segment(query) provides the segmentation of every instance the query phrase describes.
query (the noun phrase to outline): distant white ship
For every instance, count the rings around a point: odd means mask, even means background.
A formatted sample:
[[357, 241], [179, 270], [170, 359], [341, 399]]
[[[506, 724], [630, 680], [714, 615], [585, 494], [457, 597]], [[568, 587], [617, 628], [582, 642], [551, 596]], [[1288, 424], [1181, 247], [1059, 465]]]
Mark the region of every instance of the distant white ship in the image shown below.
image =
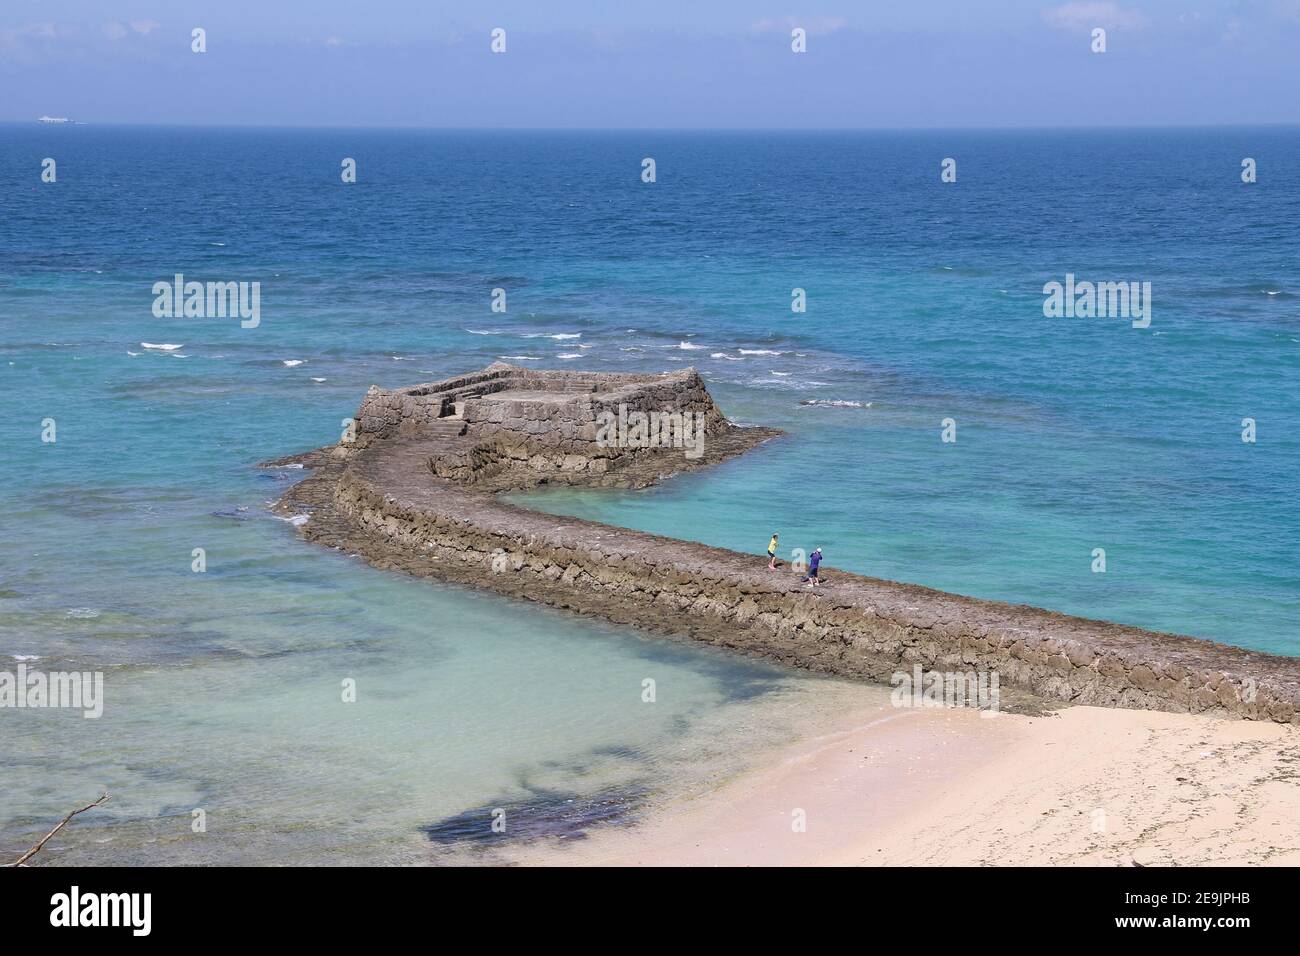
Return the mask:
[[62, 124], [71, 122], [68, 117], [53, 117], [46, 115], [42, 115], [38, 121], [42, 123], [53, 124]]

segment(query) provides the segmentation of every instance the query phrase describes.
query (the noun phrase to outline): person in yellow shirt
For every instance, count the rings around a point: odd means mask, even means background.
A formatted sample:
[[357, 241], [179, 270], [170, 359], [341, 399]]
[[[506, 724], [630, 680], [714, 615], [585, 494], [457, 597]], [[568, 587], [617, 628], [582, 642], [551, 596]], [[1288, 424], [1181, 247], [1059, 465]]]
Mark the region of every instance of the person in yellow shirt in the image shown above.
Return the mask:
[[770, 560], [768, 566], [770, 570], [776, 570], [776, 555], [778, 544], [778, 534], [774, 533], [771, 538], [768, 547], [767, 552]]

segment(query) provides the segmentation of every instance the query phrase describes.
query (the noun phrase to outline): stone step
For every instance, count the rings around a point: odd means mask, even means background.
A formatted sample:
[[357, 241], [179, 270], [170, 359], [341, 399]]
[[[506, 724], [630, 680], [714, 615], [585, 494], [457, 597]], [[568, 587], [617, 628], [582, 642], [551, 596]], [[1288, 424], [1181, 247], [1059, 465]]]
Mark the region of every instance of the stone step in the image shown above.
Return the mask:
[[466, 430], [466, 423], [460, 419], [438, 419], [425, 426], [424, 430], [430, 437], [449, 438], [463, 435]]

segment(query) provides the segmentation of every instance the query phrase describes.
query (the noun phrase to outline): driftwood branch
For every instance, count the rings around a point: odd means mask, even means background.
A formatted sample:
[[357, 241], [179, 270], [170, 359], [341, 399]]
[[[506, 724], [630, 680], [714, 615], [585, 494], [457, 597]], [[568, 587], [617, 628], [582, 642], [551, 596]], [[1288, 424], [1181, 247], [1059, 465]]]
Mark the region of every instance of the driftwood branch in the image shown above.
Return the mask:
[[43, 848], [48, 841], [63, 828], [74, 816], [99, 806], [110, 798], [110, 793], [106, 790], [100, 798], [88, 805], [72, 811], [68, 814], [55, 826], [36, 844], [9, 866], [14, 867], [25, 866], [27, 861]]

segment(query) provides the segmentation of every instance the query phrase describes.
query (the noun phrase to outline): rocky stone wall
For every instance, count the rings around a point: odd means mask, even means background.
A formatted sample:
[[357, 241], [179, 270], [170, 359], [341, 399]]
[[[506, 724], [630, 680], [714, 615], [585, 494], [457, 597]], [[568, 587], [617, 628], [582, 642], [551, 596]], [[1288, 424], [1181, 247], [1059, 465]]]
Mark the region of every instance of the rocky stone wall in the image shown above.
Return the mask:
[[358, 528], [427, 564], [432, 574], [651, 629], [673, 632], [840, 676], [883, 681], [918, 664], [931, 671], [996, 671], [1002, 684], [1071, 703], [1193, 712], [1300, 723], [1300, 662], [1194, 639], [1061, 615], [1038, 609], [979, 600], [827, 569], [828, 585], [813, 592], [800, 587], [794, 574], [768, 571], [763, 558], [579, 520], [543, 515], [446, 484], [427, 491], [394, 480], [391, 460], [368, 462], [362, 457], [336, 485], [335, 504]]
[[[543, 445], [560, 454], [589, 454], [596, 458], [619, 457], [596, 448], [597, 421], [604, 412], [618, 413], [622, 405], [627, 411], [700, 413], [711, 428], [726, 422], [694, 368], [658, 375], [633, 375], [532, 370], [497, 363], [481, 371], [439, 382], [388, 390], [370, 387], [355, 417], [360, 435], [386, 438], [407, 428], [426, 427], [452, 414], [457, 404], [475, 439], [496, 439], [511, 447], [527, 443], [534, 454], [541, 453]], [[544, 392], [563, 399], [511, 399], [497, 396], [507, 390], [514, 392]]]
[[[691, 429], [703, 426], [705, 441], [709, 432], [726, 424], [699, 375], [692, 369], [669, 376], [656, 377], [612, 390], [594, 390], [565, 401], [487, 399], [466, 404], [464, 412], [471, 437], [496, 444], [500, 454], [535, 470], [602, 473], [618, 466], [626, 458], [663, 452], [663, 445], [648, 446], [610, 442], [608, 432], [602, 436], [603, 423], [635, 412], [678, 415], [699, 415]], [[695, 430], [678, 438], [679, 423], [675, 418], [667, 430], [675, 440], [694, 441]], [[553, 388], [553, 380], [539, 381], [537, 387]]]
[[[705, 435], [728, 427], [725, 417], [713, 401], [702, 378], [693, 368], [654, 376], [531, 370], [499, 363], [479, 372], [439, 382], [386, 391], [371, 387], [356, 416], [363, 441], [414, 433], [444, 423], [457, 409], [465, 427], [465, 441], [448, 447], [430, 463], [433, 474], [466, 482], [491, 476], [505, 467], [522, 466], [539, 473], [603, 475], [635, 458], [662, 453], [664, 446], [602, 441], [602, 417], [647, 413], [699, 416], [694, 426], [702, 422]], [[676, 419], [662, 431], [672, 449], [691, 450], [673, 442], [698, 443], [695, 428], [683, 433], [682, 422]]]
[[388, 390], [370, 386], [355, 417], [359, 434], [369, 437], [387, 437], [398, 432], [404, 423], [415, 426], [426, 426], [451, 413], [453, 404], [468, 394], [488, 394], [506, 387], [511, 379], [512, 367], [501, 364], [480, 371], [439, 382]]

